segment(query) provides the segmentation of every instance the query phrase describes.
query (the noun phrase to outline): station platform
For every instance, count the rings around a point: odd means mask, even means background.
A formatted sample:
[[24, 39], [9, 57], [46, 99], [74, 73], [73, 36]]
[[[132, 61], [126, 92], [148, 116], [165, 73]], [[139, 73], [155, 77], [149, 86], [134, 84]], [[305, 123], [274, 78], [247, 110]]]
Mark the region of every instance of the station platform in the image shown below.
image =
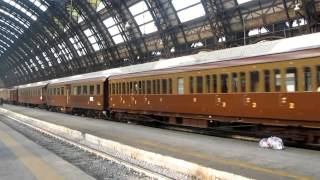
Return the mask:
[[99, 137], [111, 140], [137, 148], [192, 162], [221, 171], [230, 172], [243, 176], [256, 179], [318, 179], [320, 176], [320, 152], [317, 151], [293, 148], [289, 147], [282, 151], [259, 148], [258, 143], [231, 139], [208, 136], [196, 134], [180, 132], [129, 124], [89, 118], [69, 115], [60, 113], [49, 112], [45, 110], [9, 105], [4, 105], [2, 108], [27, 116], [80, 131], [84, 133], [89, 133]]
[[0, 119], [0, 179], [21, 180], [21, 179], [26, 180], [47, 179], [49, 180], [72, 179], [76, 180], [81, 179], [93, 179], [92, 177], [81, 171], [81, 170], [42, 147], [36, 144], [30, 140], [1, 122], [1, 116]]

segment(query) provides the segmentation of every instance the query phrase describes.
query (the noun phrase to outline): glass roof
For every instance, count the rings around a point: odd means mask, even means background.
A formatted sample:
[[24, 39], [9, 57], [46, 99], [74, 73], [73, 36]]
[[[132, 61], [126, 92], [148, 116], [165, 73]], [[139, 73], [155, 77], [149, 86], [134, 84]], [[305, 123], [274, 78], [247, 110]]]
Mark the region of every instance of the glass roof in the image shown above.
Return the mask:
[[[220, 44], [231, 41], [230, 35], [224, 32], [228, 29], [232, 31], [237, 28], [225, 28], [223, 26], [234, 26], [238, 23], [246, 25], [244, 30], [239, 29], [237, 33], [246, 30], [246, 39], [253, 39], [270, 34], [272, 30], [267, 25], [250, 25], [250, 19], [258, 17], [260, 14], [249, 14], [258, 11], [254, 9], [246, 10], [254, 5], [253, 0], [220, 1], [219, 8], [229, 14], [234, 6], [241, 5], [240, 12], [234, 11], [232, 15], [228, 14], [220, 17], [214, 3], [210, 4], [202, 0], [162, 0], [158, 1], [136, 0], [93, 0], [71, 1], [55, 0], [51, 1], [43, 0], [0, 0], [0, 58], [18, 64], [15, 70], [20, 74], [27, 74], [33, 71], [47, 72], [42, 70], [50, 70], [56, 67], [62, 67], [62, 72], [69, 70], [82, 68], [92, 65], [99, 67], [116, 64], [124, 65], [163, 56], [169, 57], [191, 49], [192, 50], [215, 46], [216, 42], [212, 41], [213, 36]], [[302, 18], [300, 19], [292, 18], [292, 22], [286, 21], [285, 28], [299, 27], [309, 23]], [[264, 6], [255, 8], [262, 11], [268, 3], [261, 1]], [[56, 6], [49, 7], [52, 2]], [[272, 10], [280, 12], [279, 8]], [[242, 23], [240, 17], [245, 18]], [[225, 21], [220, 18], [227, 18]], [[113, 63], [114, 59], [118, 62]]]

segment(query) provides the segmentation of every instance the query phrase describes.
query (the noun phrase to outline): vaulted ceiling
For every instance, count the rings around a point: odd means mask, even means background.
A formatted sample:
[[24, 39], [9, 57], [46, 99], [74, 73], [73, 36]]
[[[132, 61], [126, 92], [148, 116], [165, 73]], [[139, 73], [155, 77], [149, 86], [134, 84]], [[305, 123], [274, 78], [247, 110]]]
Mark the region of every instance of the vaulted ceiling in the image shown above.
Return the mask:
[[0, 79], [7, 87], [17, 85], [106, 69], [157, 60], [161, 58], [168, 58], [205, 51], [244, 45], [261, 41], [289, 37], [301, 34], [316, 32], [320, 30], [320, 0], [62, 0], [0, 0]]

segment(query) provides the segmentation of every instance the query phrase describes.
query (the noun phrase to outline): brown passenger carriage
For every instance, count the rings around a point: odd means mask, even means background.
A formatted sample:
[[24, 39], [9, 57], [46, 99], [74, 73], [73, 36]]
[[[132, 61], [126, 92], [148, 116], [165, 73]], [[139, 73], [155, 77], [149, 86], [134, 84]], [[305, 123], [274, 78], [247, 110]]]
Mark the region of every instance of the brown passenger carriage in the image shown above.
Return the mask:
[[18, 103], [23, 104], [37, 106], [45, 106], [46, 104], [47, 86], [47, 84], [33, 84], [29, 85], [21, 86], [18, 88]]
[[18, 101], [18, 92], [17, 88], [13, 88], [11, 89], [0, 89], [0, 98], [1, 98], [8, 103], [16, 104]]
[[0, 98], [5, 101], [9, 101], [10, 99], [10, 90], [8, 89], [0, 89]]
[[70, 112], [78, 112], [82, 113], [84, 112], [88, 112], [92, 114], [99, 114], [106, 109], [106, 100], [104, 96], [107, 89], [105, 89], [106, 77], [98, 77], [96, 78], [83, 79], [75, 80], [67, 80], [63, 82], [51, 83], [48, 87], [48, 96], [47, 101], [49, 108], [55, 107], [56, 108], [60, 108], [59, 110]]
[[210, 127], [217, 121], [237, 122], [269, 125], [320, 128], [320, 94], [317, 90], [320, 85], [320, 48], [306, 50], [238, 59], [174, 68], [158, 71], [151, 71], [111, 77], [109, 81], [110, 94], [109, 103], [111, 112], [123, 112], [156, 116], [160, 119], [175, 124], [181, 124], [189, 126]]

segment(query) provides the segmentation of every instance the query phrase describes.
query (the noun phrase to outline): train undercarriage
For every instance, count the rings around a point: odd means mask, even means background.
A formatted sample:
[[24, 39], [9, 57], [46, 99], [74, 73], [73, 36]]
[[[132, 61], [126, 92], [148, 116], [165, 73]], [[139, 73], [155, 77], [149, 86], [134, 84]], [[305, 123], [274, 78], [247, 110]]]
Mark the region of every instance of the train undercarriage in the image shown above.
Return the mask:
[[[152, 112], [142, 112], [121, 110], [113, 111], [109, 111], [91, 110], [78, 108], [58, 107], [54, 106], [25, 104], [18, 104], [25, 106], [35, 108], [45, 109], [52, 112], [59, 112], [78, 116], [110, 120], [120, 122], [131, 123], [179, 131], [195, 133], [214, 136], [225, 137], [248, 140], [259, 140], [257, 139], [273, 136], [281, 137], [287, 145], [295, 146], [314, 149], [320, 149], [320, 129], [314, 128], [314, 124], [310, 123], [310, 127], [304, 127], [300, 124], [292, 122], [289, 126], [286, 120], [279, 124], [280, 120], [252, 119], [237, 117], [211, 117], [197, 116]], [[271, 124], [276, 121], [278, 125]]]

